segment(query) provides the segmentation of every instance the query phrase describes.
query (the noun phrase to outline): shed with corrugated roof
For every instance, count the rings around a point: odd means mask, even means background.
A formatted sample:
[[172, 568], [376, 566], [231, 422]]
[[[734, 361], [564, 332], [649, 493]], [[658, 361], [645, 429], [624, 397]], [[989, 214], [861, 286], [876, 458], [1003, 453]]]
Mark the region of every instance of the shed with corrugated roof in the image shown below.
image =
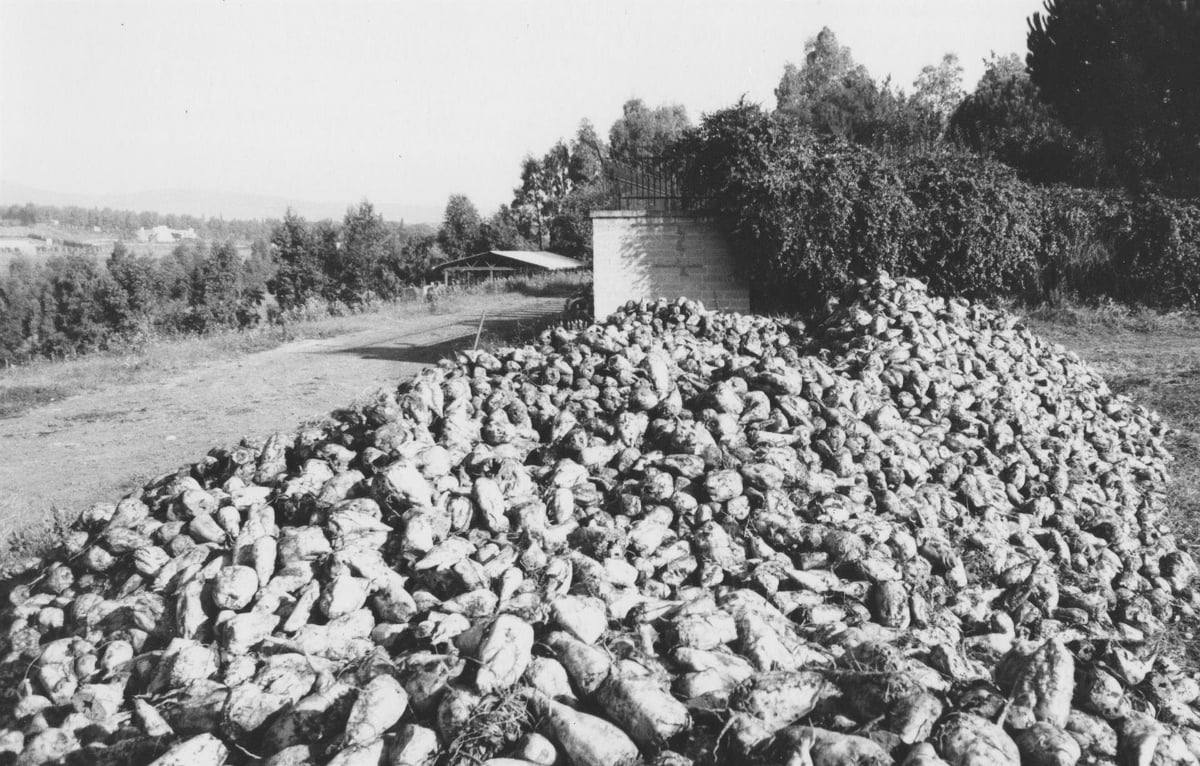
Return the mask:
[[584, 268], [585, 264], [573, 258], [546, 251], [490, 250], [484, 252], [449, 261], [434, 268], [432, 273], [447, 283], [461, 281], [473, 281], [483, 278], [489, 279], [523, 274]]

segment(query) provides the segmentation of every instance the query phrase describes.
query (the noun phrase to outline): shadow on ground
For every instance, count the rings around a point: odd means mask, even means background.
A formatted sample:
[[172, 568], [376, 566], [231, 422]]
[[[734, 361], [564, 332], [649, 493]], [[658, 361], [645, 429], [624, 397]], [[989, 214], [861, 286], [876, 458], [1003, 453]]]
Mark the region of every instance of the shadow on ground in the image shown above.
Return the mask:
[[[431, 343], [417, 344], [404, 343], [400, 338], [394, 343], [384, 343], [336, 349], [327, 353], [356, 355], [360, 358], [423, 364], [434, 364], [442, 359], [452, 357], [455, 352], [469, 349], [474, 346], [479, 325], [477, 320], [465, 320], [443, 328], [442, 333], [451, 337]], [[482, 347], [498, 344], [513, 344], [529, 340], [539, 332], [561, 320], [557, 314], [547, 314], [531, 313], [494, 320], [485, 320], [480, 342]]]

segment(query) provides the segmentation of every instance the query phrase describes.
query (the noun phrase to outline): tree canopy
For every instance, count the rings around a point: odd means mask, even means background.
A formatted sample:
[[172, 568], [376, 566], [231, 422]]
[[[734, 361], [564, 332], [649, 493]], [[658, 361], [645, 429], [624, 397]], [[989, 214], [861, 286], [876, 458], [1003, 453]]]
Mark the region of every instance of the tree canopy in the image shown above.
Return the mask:
[[778, 111], [809, 127], [816, 133], [835, 136], [849, 140], [859, 139], [872, 121], [880, 99], [880, 89], [864, 67], [854, 62], [849, 47], [841, 45], [833, 31], [826, 27], [805, 44], [805, 64], [799, 68], [789, 62], [775, 91]]
[[482, 221], [477, 209], [466, 195], [454, 194], [449, 197], [444, 213], [442, 226], [437, 237], [437, 242], [448, 258], [454, 259], [471, 255], [481, 249], [481, 231]]
[[962, 100], [950, 118], [949, 133], [956, 144], [978, 154], [996, 159], [1015, 168], [1026, 179], [1041, 183], [1075, 183], [1089, 186], [1101, 183], [1107, 178], [1095, 143], [1075, 136], [1040, 97], [1021, 59], [1015, 54], [1001, 57], [993, 54], [986, 64], [985, 71], [974, 91]]
[[691, 125], [686, 109], [681, 104], [664, 104], [651, 109], [639, 98], [631, 98], [622, 107], [622, 116], [615, 121], [609, 132], [609, 150], [612, 157], [619, 159], [634, 159], [640, 157], [658, 157], [666, 155], [671, 145], [676, 142]]
[[1187, 0], [1046, 0], [1045, 11], [1029, 18], [1027, 62], [1032, 81], [1042, 97], [1078, 135], [1097, 137], [1122, 180], [1130, 186], [1150, 186], [1175, 195], [1200, 196], [1200, 4]]

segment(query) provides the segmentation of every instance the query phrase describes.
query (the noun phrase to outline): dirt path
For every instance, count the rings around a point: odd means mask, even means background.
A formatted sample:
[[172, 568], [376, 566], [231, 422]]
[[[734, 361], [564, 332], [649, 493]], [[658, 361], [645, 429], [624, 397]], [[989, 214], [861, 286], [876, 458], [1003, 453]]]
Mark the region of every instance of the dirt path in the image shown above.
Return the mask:
[[[49, 517], [55, 508], [71, 513], [99, 501], [114, 501], [154, 477], [201, 458], [211, 447], [235, 443], [244, 436], [265, 436], [321, 416], [387, 384], [392, 384], [458, 349], [471, 347], [480, 320], [476, 307], [442, 314], [415, 313], [410, 320], [383, 319], [376, 329], [325, 339], [301, 341], [215, 364], [197, 358], [194, 371], [142, 384], [122, 386], [69, 398], [0, 422], [0, 527], [5, 533], [27, 527]], [[493, 336], [528, 330], [562, 308], [562, 299], [501, 295], [487, 298], [486, 334]]]

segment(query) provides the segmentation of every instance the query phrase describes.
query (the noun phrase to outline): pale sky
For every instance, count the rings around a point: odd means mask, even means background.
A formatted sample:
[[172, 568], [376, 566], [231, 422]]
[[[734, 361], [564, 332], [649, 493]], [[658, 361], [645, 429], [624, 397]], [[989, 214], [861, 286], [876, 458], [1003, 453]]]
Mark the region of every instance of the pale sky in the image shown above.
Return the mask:
[[773, 91], [787, 61], [802, 62], [805, 41], [828, 25], [877, 79], [887, 74], [907, 88], [923, 66], [955, 51], [966, 68], [965, 85], [973, 89], [989, 51], [1025, 53], [1026, 17], [1041, 8], [1041, 0], [726, 0], [535, 0], [359, 2], [230, 2], [0, 0], [0, 180], [61, 192], [116, 194], [162, 189], [205, 189], [331, 202], [372, 201], [441, 207], [450, 193], [467, 193], [485, 215], [510, 198], [525, 153], [540, 155], [587, 117], [604, 136], [629, 97], [684, 104], [693, 120], [741, 97], [774, 107]]

